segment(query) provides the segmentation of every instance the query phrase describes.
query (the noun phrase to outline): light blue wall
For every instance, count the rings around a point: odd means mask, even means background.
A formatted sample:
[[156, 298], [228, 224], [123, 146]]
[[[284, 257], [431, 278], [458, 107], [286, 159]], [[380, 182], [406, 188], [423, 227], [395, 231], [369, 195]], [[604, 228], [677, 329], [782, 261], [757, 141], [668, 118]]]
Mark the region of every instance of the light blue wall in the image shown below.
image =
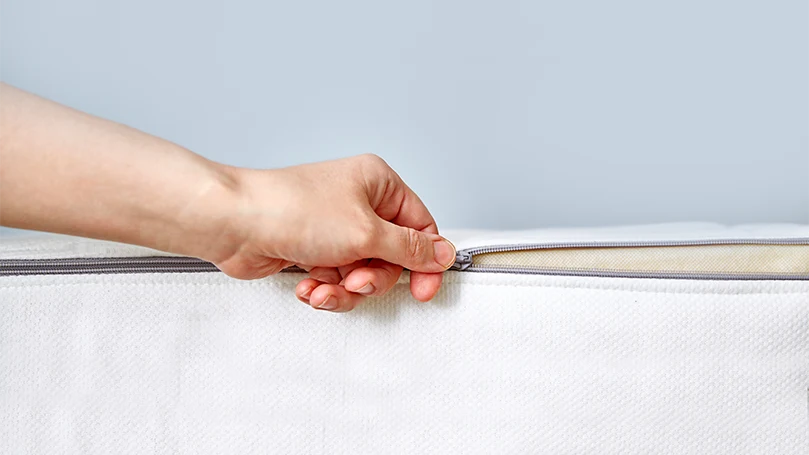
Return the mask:
[[694, 0], [674, 1], [446, 0], [366, 1], [150, 0], [119, 2], [104, 0], [1, 0], [2, 80], [69, 105], [163, 136], [211, 158], [239, 166], [276, 167], [370, 152], [383, 156], [425, 200], [442, 227], [523, 228], [552, 225], [592, 225], [697, 220], [725, 222], [809, 222], [809, 1]]

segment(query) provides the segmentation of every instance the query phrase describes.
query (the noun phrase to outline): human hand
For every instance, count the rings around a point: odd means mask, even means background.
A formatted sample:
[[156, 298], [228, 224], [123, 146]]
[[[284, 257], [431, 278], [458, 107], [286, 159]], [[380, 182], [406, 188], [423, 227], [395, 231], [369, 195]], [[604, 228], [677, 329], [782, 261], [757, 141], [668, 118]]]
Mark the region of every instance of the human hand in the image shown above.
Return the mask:
[[5, 196], [0, 208], [0, 222], [5, 226], [61, 233], [134, 244], [208, 260], [232, 277], [246, 279], [261, 278], [296, 264], [309, 271], [310, 277], [301, 281], [296, 290], [298, 298], [317, 308], [343, 312], [354, 308], [366, 295], [383, 295], [393, 287], [405, 267], [411, 270], [410, 292], [420, 301], [430, 300], [439, 290], [443, 272], [454, 263], [456, 249], [439, 235], [434, 220], [422, 202], [381, 158], [371, 155], [275, 170], [254, 170], [235, 168], [210, 161], [180, 146], [128, 127], [82, 113], [0, 83], [0, 162], [0, 192]]
[[443, 272], [454, 263], [456, 251], [453, 245], [438, 235], [436, 223], [420, 199], [382, 159], [374, 155], [363, 156], [273, 170], [229, 169], [237, 196], [235, 216], [228, 221], [226, 231], [220, 237], [226, 242], [213, 242], [217, 246], [205, 253], [224, 273], [237, 278], [254, 279], [276, 273], [289, 266], [298, 265], [309, 272], [310, 277], [302, 280], [295, 289], [297, 297], [314, 308], [335, 311], [350, 311], [367, 296], [382, 296], [394, 286], [405, 267], [411, 270], [410, 291], [420, 301], [430, 300], [439, 291]]

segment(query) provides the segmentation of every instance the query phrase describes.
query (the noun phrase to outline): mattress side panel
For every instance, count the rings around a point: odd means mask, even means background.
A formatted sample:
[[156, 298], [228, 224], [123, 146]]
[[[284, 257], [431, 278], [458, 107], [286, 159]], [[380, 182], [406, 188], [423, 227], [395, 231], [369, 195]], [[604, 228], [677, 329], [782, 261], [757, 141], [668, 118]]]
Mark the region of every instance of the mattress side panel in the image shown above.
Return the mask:
[[448, 273], [440, 296], [426, 305], [410, 299], [405, 279], [388, 295], [345, 315], [314, 311], [295, 299], [293, 290], [299, 276], [287, 274], [251, 282], [232, 280], [219, 273], [198, 274], [17, 277], [0, 278], [0, 453], [136, 453], [147, 447], [158, 453], [466, 453], [470, 452], [625, 453], [809, 453], [809, 282], [704, 282]]

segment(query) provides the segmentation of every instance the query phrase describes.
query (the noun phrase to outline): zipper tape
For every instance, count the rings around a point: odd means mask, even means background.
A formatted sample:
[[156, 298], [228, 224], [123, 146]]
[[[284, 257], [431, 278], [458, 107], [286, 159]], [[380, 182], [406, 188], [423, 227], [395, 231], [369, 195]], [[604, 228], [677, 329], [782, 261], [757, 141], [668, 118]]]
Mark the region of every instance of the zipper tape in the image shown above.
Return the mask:
[[[809, 238], [791, 238], [787, 239], [723, 239], [688, 241], [595, 242], [543, 243], [487, 246], [464, 249], [457, 252], [456, 260], [450, 270], [476, 272], [583, 276], [600, 277], [736, 280], [809, 280], [808, 275], [772, 274], [755, 274], [663, 272], [557, 269], [546, 269], [498, 266], [475, 266], [473, 257], [479, 254], [565, 248], [617, 248], [727, 245], [809, 245]], [[37, 275], [155, 273], [186, 273], [219, 272], [218, 268], [212, 263], [192, 257], [148, 256], [142, 257], [61, 258], [57, 259], [0, 259], [0, 276]], [[305, 272], [297, 267], [290, 267], [283, 272]]]

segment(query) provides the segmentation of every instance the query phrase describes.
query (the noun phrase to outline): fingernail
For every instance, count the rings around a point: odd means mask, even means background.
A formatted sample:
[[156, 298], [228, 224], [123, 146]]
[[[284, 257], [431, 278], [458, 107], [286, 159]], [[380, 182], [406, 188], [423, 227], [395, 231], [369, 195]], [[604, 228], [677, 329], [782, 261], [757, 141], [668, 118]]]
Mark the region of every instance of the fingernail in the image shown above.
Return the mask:
[[311, 287], [303, 293], [301, 295], [302, 298], [308, 299], [314, 289], [314, 287]]
[[338, 300], [331, 295], [328, 295], [326, 299], [319, 305], [315, 306], [316, 309], [328, 310], [332, 310], [336, 309], [338, 305]]
[[374, 285], [370, 282], [368, 282], [368, 283], [356, 291], [357, 293], [365, 295], [370, 295], [374, 293], [375, 289]]
[[456, 249], [448, 240], [440, 240], [435, 242], [434, 243], [434, 257], [436, 262], [446, 269], [450, 267], [454, 264], [456, 257]]

